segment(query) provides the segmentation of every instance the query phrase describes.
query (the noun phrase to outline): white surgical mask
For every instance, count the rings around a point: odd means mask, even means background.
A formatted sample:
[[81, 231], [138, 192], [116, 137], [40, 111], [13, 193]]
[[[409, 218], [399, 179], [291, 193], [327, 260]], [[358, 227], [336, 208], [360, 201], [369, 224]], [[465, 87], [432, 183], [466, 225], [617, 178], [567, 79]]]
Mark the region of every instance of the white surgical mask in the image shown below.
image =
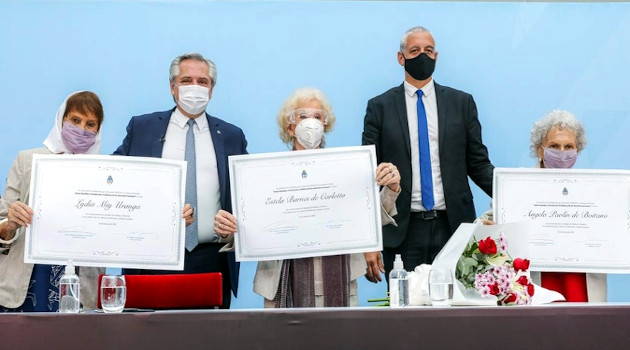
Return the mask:
[[206, 110], [209, 100], [209, 88], [197, 85], [179, 85], [178, 88], [179, 93], [179, 97], [178, 104], [183, 110], [191, 115], [198, 115]]
[[324, 127], [322, 123], [316, 119], [312, 118], [307, 118], [298, 123], [295, 129], [295, 135], [298, 141], [304, 148], [309, 149], [314, 149], [318, 147], [321, 143], [324, 131]]

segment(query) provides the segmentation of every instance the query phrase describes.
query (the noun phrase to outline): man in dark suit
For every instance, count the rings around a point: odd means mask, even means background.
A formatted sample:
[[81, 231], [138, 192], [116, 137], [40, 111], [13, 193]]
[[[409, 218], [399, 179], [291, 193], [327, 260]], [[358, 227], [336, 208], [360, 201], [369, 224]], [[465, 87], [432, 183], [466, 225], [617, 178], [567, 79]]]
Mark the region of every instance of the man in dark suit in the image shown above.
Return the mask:
[[368, 101], [362, 139], [364, 145], [375, 144], [378, 162], [391, 162], [397, 166], [401, 176], [402, 191], [397, 200], [398, 215], [394, 217], [398, 225], [383, 226], [383, 237], [384, 247], [382, 261], [379, 254], [365, 255], [368, 262], [368, 279], [374, 282], [380, 280], [379, 272], [389, 272], [392, 268], [395, 254], [402, 254], [405, 268], [410, 271], [422, 263], [430, 263], [462, 222], [472, 222], [476, 217], [472, 194], [468, 182], [468, 176], [489, 196], [492, 192], [493, 166], [489, 159], [487, 149], [482, 142], [481, 129], [474, 100], [470, 94], [434, 83], [432, 76], [438, 54], [434, 39], [429, 31], [422, 27], [415, 27], [408, 30], [402, 37], [398, 59], [399, 64], [405, 68], [405, 82]]
[[127, 127], [127, 134], [122, 143], [114, 153], [116, 155], [139, 156], [187, 160], [186, 200], [194, 209], [194, 223], [186, 227], [186, 245], [184, 271], [125, 270], [124, 274], [156, 274], [221, 272], [223, 276], [223, 308], [230, 308], [230, 288], [237, 295], [239, 264], [235, 261], [233, 253], [218, 253], [224, 239], [217, 234], [213, 216], [221, 209], [231, 211], [231, 205], [228, 168], [228, 156], [246, 154], [247, 141], [241, 129], [220, 119], [208, 115], [205, 111], [215, 85], [217, 74], [215, 64], [196, 52], [176, 57], [170, 65], [170, 89], [177, 107], [170, 110], [132, 117]]

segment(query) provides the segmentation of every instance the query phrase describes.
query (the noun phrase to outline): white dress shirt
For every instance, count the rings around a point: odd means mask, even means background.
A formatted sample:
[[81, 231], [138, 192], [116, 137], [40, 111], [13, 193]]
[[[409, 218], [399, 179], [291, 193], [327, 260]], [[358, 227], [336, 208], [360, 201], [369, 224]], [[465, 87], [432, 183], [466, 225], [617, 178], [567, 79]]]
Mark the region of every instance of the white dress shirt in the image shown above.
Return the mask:
[[[445, 210], [446, 208], [441, 177], [439, 150], [438, 115], [434, 81], [432, 80], [422, 88], [423, 94], [423, 102], [426, 112], [433, 183], [434, 205], [434, 210]], [[411, 211], [422, 211], [426, 210], [422, 204], [421, 185], [419, 157], [418, 123], [417, 104], [417, 88], [404, 81], [405, 96], [411, 153], [412, 177]]]
[[[196, 168], [197, 196], [197, 207], [194, 212], [194, 217], [197, 222], [199, 243], [218, 242], [219, 238], [214, 229], [214, 215], [221, 209], [220, 198], [220, 186], [219, 182], [216, 155], [210, 132], [206, 115], [202, 115], [196, 118], [193, 131], [195, 138]], [[188, 130], [187, 123], [189, 119], [176, 108], [172, 114], [166, 131], [162, 157], [166, 159], [185, 160], [186, 135]]]

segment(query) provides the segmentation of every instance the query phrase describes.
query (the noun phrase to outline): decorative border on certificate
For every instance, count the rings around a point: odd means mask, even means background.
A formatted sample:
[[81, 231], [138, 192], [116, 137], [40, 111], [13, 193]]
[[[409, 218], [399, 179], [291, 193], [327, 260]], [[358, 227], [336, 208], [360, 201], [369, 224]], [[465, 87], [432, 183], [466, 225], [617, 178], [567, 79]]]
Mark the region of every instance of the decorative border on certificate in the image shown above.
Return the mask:
[[494, 168], [493, 198], [494, 218], [497, 223], [526, 222], [531, 225], [527, 232], [526, 243], [510, 248], [511, 254], [528, 257], [532, 262], [531, 269], [542, 271], [614, 273], [630, 273], [630, 255], [626, 253], [630, 243], [630, 171], [614, 170]]
[[64, 264], [71, 259], [76, 266], [95, 266], [173, 270], [183, 270], [184, 254], [185, 225], [181, 215], [185, 193], [186, 162], [144, 157], [92, 155], [34, 155], [31, 177], [30, 204], [34, 211], [33, 222], [26, 231], [25, 244], [25, 263]]
[[375, 181], [376, 158], [374, 145], [325, 149], [230, 156], [229, 163], [233, 214], [237, 217], [239, 230], [235, 235], [236, 261], [258, 261], [356, 253], [382, 250], [381, 210], [379, 188]]

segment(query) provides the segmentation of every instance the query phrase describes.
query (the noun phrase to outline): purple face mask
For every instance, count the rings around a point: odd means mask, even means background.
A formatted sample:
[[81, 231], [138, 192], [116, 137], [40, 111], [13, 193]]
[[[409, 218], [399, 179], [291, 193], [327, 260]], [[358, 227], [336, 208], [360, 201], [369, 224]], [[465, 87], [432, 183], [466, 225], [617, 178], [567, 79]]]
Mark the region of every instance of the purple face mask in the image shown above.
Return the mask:
[[548, 148], [543, 148], [544, 150], [543, 160], [545, 168], [563, 168], [565, 169], [572, 168], [576, 162], [577, 158], [577, 150], [573, 149], [573, 150], [562, 151], [554, 149]]
[[88, 130], [85, 130], [72, 124], [68, 122], [63, 122], [63, 125], [61, 133], [63, 142], [70, 152], [77, 154], [82, 154], [87, 152], [95, 143], [96, 133]]

